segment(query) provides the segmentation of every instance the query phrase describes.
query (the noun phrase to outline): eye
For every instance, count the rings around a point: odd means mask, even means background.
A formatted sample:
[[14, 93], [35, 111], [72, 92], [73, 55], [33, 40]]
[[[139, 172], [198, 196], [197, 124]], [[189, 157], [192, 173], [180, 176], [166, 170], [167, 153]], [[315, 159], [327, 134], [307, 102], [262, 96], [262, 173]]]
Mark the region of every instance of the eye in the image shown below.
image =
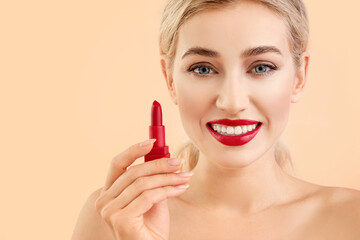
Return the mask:
[[190, 67], [188, 71], [190, 72], [194, 72], [197, 75], [199, 75], [199, 77], [206, 77], [206, 75], [208, 75], [212, 73], [216, 73], [215, 72], [212, 68], [205, 65], [194, 65]]
[[258, 75], [266, 75], [271, 73], [271, 71], [276, 70], [277, 70], [277, 67], [267, 64], [260, 64], [256, 66], [251, 70], [251, 73], [254, 73]]

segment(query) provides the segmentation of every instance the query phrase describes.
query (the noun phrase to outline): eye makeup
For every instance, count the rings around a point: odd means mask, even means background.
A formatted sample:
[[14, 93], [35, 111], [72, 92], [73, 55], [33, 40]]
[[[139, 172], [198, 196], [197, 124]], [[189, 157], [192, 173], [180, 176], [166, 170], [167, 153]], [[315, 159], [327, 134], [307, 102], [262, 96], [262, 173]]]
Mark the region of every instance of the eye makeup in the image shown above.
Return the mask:
[[[209, 77], [210, 74], [214, 74], [218, 73], [212, 67], [208, 65], [203, 63], [198, 63], [200, 64], [195, 64], [190, 67], [187, 71], [197, 76], [202, 78], [205, 77]], [[273, 71], [279, 70], [277, 69], [279, 68], [275, 66], [267, 63], [259, 63], [252, 67], [251, 70], [247, 72], [259, 76], [266, 76], [273, 73]], [[268, 69], [268, 71], [261, 73], [257, 73], [256, 70], [257, 67], [262, 67], [266, 69]], [[196, 71], [196, 69], [198, 69], [201, 71]], [[205, 71], [208, 70], [210, 71]]]

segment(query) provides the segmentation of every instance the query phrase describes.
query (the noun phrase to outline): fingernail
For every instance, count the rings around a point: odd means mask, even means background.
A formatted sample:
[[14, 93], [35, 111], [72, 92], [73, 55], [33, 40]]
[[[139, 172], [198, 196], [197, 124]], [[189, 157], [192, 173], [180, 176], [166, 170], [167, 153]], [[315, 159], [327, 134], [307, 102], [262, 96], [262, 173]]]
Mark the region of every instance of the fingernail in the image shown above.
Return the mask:
[[155, 139], [149, 139], [139, 144], [140, 147], [144, 147], [149, 145], [150, 144], [155, 142], [157, 140]]
[[185, 184], [187, 185], [181, 185], [175, 186], [175, 188], [180, 189], [185, 189], [189, 187], [189, 184]]
[[194, 173], [191, 171], [189, 172], [181, 172], [176, 174], [181, 177], [186, 177], [193, 176]]
[[184, 159], [172, 158], [173, 159], [168, 159], [168, 164], [172, 166], [174, 166], [182, 164], [184, 161]]

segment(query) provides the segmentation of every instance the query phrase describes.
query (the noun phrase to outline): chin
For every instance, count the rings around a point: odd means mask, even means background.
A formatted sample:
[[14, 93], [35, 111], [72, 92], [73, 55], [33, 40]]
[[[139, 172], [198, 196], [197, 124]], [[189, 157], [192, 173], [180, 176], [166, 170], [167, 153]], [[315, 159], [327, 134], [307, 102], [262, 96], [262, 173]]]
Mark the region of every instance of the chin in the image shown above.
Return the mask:
[[[206, 161], [210, 161], [215, 164], [219, 167], [230, 169], [237, 169], [245, 167], [250, 165], [258, 159], [258, 157], [253, 154], [242, 152], [244, 153], [237, 153], [230, 151], [226, 151], [228, 152], [223, 152], [215, 153], [213, 152], [208, 155], [204, 154]], [[207, 157], [210, 156], [212, 157]]]

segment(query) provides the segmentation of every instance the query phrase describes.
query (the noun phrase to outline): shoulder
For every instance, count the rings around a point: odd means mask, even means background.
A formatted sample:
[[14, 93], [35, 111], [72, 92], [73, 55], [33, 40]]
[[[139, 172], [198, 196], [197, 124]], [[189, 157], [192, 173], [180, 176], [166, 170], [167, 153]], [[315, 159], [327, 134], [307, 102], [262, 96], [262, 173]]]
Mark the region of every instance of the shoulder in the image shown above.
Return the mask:
[[319, 188], [318, 196], [321, 200], [321, 206], [319, 209], [319, 218], [324, 222], [327, 227], [333, 227], [335, 231], [339, 232], [343, 232], [352, 236], [360, 236], [360, 192], [359, 190], [342, 187], [323, 187], [325, 186]]
[[95, 208], [95, 203], [101, 192], [103, 188], [100, 188], [90, 194], [81, 210], [71, 239], [74, 240], [99, 240], [97, 239], [108, 240], [106, 239], [112, 240], [113, 238], [112, 232], [110, 228], [101, 217], [97, 212]]
[[100, 195], [101, 191], [102, 193], [102, 188], [100, 188], [96, 190], [89, 195], [88, 200], [89, 201], [94, 202], [92, 201], [96, 201], [96, 200]]
[[[360, 213], [360, 191], [355, 189], [348, 188], [342, 187], [322, 187], [319, 191], [319, 193], [323, 200], [325, 204], [325, 206], [329, 207], [331, 209], [336, 207], [336, 209], [351, 209], [352, 212], [355, 212]], [[360, 218], [360, 215], [357, 216]]]

